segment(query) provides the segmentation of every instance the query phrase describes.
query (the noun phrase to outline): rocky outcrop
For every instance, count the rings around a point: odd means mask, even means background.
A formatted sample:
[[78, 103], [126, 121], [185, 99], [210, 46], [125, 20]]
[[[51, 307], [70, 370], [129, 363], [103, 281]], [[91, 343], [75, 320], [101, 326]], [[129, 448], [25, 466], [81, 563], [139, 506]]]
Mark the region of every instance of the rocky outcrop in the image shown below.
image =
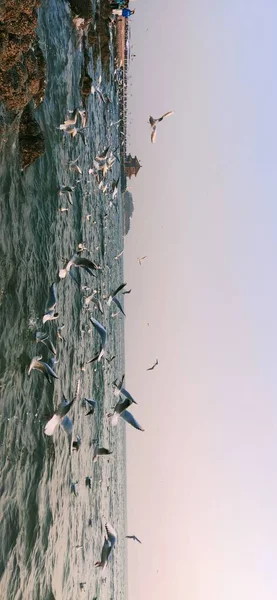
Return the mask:
[[40, 0], [2, 0], [0, 7], [0, 101], [11, 114], [12, 119], [16, 116], [21, 117], [18, 133], [22, 167], [26, 169], [44, 150], [44, 141], [38, 123], [34, 120], [33, 109], [43, 101], [45, 90], [45, 77], [46, 67], [44, 58], [38, 42], [36, 31], [37, 25], [37, 10], [40, 4]]
[[45, 62], [36, 37], [37, 17], [37, 10], [40, 0], [2, 0], [0, 8], [0, 102], [4, 102], [7, 110], [19, 112], [33, 99], [36, 105], [43, 100], [45, 88]]
[[19, 129], [19, 146], [22, 168], [25, 169], [33, 163], [45, 150], [44, 138], [39, 126], [33, 115], [32, 107], [30, 103], [25, 108], [22, 114]]

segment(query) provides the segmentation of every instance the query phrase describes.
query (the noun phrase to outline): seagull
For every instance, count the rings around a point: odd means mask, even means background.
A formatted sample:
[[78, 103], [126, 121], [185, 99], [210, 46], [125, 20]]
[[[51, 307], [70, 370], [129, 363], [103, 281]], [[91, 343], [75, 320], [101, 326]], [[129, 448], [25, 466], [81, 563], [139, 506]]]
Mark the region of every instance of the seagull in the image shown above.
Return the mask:
[[72, 482], [71, 485], [71, 493], [74, 493], [75, 496], [78, 496], [77, 485], [78, 485], [78, 481], [74, 482]]
[[91, 399], [89, 399], [85, 398], [85, 400], [88, 404], [90, 408], [89, 412], [86, 413], [86, 416], [91, 415], [89, 414], [94, 414], [95, 409], [97, 405], [97, 402], [95, 400]]
[[111, 417], [111, 422], [112, 426], [116, 426], [118, 423], [120, 417], [135, 428], [139, 430], [144, 431], [140, 424], [136, 421], [132, 414], [126, 409], [132, 404], [132, 400], [126, 399], [124, 400], [119, 400], [116, 406], [113, 410], [113, 412], [107, 413], [107, 417]]
[[85, 483], [88, 488], [89, 486], [89, 489], [92, 489], [92, 478], [91, 476], [87, 476], [85, 479]]
[[45, 313], [43, 317], [42, 322], [44, 323], [49, 320], [53, 320], [58, 318], [58, 314], [55, 310], [57, 303], [57, 288], [56, 283], [52, 283], [49, 290], [49, 294], [47, 302], [45, 306]]
[[146, 369], [148, 371], [154, 370], [154, 369], [158, 364], [158, 360], [157, 358], [155, 362], [150, 368]]
[[85, 298], [85, 306], [89, 306], [89, 303], [92, 302], [98, 309], [101, 313], [102, 314], [104, 313], [101, 301], [99, 299], [95, 298], [96, 291], [94, 290], [90, 295]]
[[64, 269], [59, 270], [59, 275], [60, 279], [62, 279], [66, 277], [67, 273], [69, 273], [72, 266], [79, 268], [83, 268], [84, 270], [90, 274], [94, 274], [91, 272], [94, 270], [102, 269], [100, 267], [90, 260], [86, 258], [82, 257], [77, 254], [74, 254], [72, 258], [68, 261]]
[[[100, 361], [100, 360], [104, 354], [107, 341], [107, 332], [105, 328], [97, 320], [92, 317], [91, 316], [90, 320], [92, 324], [95, 328], [96, 330], [99, 334], [101, 338], [102, 346], [101, 350], [98, 356], [98, 361]], [[87, 364], [94, 361], [96, 357], [95, 357], [89, 361], [87, 361]]]
[[78, 435], [76, 439], [75, 441], [74, 439], [72, 446], [73, 446], [73, 450], [79, 451], [81, 444], [81, 437]]
[[128, 290], [126, 290], [122, 291], [122, 295], [129, 294], [130, 294], [132, 290], [130, 289]]
[[124, 248], [119, 254], [114, 257], [115, 260], [118, 260], [122, 255], [124, 251]]
[[110, 364], [116, 357], [116, 355], [113, 355], [113, 356], [109, 358], [107, 357], [105, 357], [106, 361]]
[[117, 539], [117, 535], [116, 532], [110, 523], [106, 523], [105, 525], [106, 533], [104, 543], [102, 547], [101, 555], [101, 559], [95, 563], [95, 566], [98, 567], [102, 568], [104, 570], [107, 565], [111, 552], [115, 545]]
[[[67, 414], [71, 408], [75, 400], [75, 398], [70, 402], [68, 402], [66, 398], [63, 396], [63, 398], [52, 418], [46, 423], [44, 431], [45, 435], [50, 436], [52, 436], [56, 427], [61, 424], [64, 418]], [[69, 424], [67, 420], [66, 423], [66, 428], [68, 427]], [[69, 434], [68, 429], [66, 429], [66, 430]]]
[[114, 291], [110, 293], [108, 297], [107, 304], [109, 307], [111, 304], [111, 302], [114, 302], [119, 309], [121, 313], [125, 316], [126, 316], [122, 307], [117, 297], [116, 297], [119, 292], [128, 284], [124, 283], [123, 283]]
[[143, 260], [147, 258], [146, 254], [145, 256], [141, 257], [138, 257], [137, 259], [140, 265], [141, 265]]
[[94, 451], [93, 462], [96, 462], [99, 455], [100, 456], [111, 455], [112, 453], [112, 451], [103, 447], [99, 447], [97, 445]]
[[74, 190], [76, 186], [68, 186], [64, 185], [59, 188], [59, 195], [66, 195], [68, 201], [72, 206], [73, 204], [72, 197], [72, 193]]
[[55, 355], [56, 355], [56, 350], [53, 344], [48, 335], [44, 332], [36, 332], [36, 341], [37, 343], [41, 342], [42, 343]]
[[43, 373], [49, 383], [53, 382], [52, 381], [51, 377], [54, 378], [58, 379], [58, 377], [54, 371], [50, 366], [50, 365], [42, 361], [42, 356], [35, 356], [31, 361], [28, 372], [28, 376], [30, 376], [31, 371], [34, 369], [38, 370]]
[[156, 139], [156, 131], [157, 123], [168, 117], [173, 114], [174, 111], [170, 111], [166, 113], [159, 118], [156, 119], [151, 116], [149, 118], [149, 123], [151, 127], [151, 142], [154, 143], [155, 143]]
[[134, 535], [126, 535], [128, 536], [124, 536], [128, 539], [133, 539], [135, 541], [139, 542], [141, 544], [142, 542]]
[[125, 376], [124, 374], [121, 380], [117, 385], [117, 382], [115, 380], [113, 383], [114, 391], [114, 395], [117, 397], [119, 397], [120, 393], [122, 395], [133, 403], [137, 404], [137, 403], [132, 396], [127, 390], [127, 389], [123, 387], [123, 384]]

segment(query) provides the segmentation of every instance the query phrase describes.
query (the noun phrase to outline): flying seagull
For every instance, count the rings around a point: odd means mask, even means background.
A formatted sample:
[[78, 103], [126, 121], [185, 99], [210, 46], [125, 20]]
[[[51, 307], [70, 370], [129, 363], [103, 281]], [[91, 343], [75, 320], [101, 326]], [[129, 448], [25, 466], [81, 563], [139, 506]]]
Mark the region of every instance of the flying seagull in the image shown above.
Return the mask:
[[49, 383], [53, 382], [52, 381], [51, 377], [54, 378], [58, 379], [58, 377], [54, 371], [50, 366], [50, 365], [42, 361], [42, 356], [35, 356], [31, 361], [28, 372], [28, 376], [30, 376], [31, 371], [34, 369], [39, 370], [46, 378]]
[[42, 343], [55, 355], [56, 355], [56, 350], [53, 344], [48, 335], [44, 332], [36, 332], [36, 341], [37, 343], [41, 342]]
[[124, 536], [128, 539], [133, 539], [135, 541], [139, 542], [141, 544], [142, 542], [134, 535], [126, 535], [128, 536]]
[[[100, 336], [101, 337], [102, 347], [100, 352], [98, 356], [97, 355], [97, 360], [100, 361], [100, 360], [104, 354], [107, 341], [107, 332], [105, 328], [104, 328], [102, 324], [92, 317], [91, 316], [90, 320], [92, 324]], [[96, 360], [96, 357], [95, 357], [89, 361], [87, 361], [87, 364]]]
[[95, 566], [98, 567], [102, 568], [104, 570], [107, 565], [111, 552], [115, 545], [117, 539], [117, 535], [116, 532], [110, 523], [106, 523], [105, 525], [106, 533], [104, 543], [102, 547], [101, 555], [101, 559], [95, 563]]
[[89, 399], [85, 398], [85, 400], [88, 404], [90, 408], [89, 412], [86, 413], [86, 417], [87, 416], [91, 414], [93, 415], [96, 407], [97, 406], [97, 402], [95, 400], [91, 399]]
[[118, 423], [120, 417], [135, 428], [141, 431], [145, 431], [144, 430], [131, 413], [127, 409], [133, 402], [127, 398], [123, 400], [121, 398], [116, 405], [112, 412], [107, 413], [107, 417], [111, 417], [111, 422], [112, 426], [116, 426]]
[[137, 259], [140, 265], [141, 265], [143, 260], [147, 258], [146, 254], [145, 256], [141, 257], [138, 257]]
[[63, 398], [52, 418], [47, 422], [45, 426], [44, 433], [48, 436], [52, 436], [57, 426], [62, 423], [63, 420], [71, 408], [75, 400], [75, 398], [70, 402], [67, 401], [65, 397], [63, 397]]
[[71, 267], [83, 268], [84, 270], [90, 274], [93, 274], [93, 270], [97, 270], [102, 268], [100, 267], [90, 260], [86, 258], [82, 257], [77, 254], [74, 254], [72, 258], [68, 261], [65, 267], [59, 271], [59, 275], [60, 279], [62, 279], [66, 277], [66, 276], [70, 271]]
[[50, 287], [49, 294], [47, 302], [45, 306], [45, 312], [42, 321], [44, 323], [49, 320], [53, 320], [58, 318], [58, 313], [56, 312], [55, 311], [57, 303], [57, 288], [56, 283], [52, 283]]
[[154, 143], [155, 143], [156, 139], [156, 131], [157, 123], [168, 117], [173, 114], [174, 111], [170, 111], [166, 113], [159, 118], [156, 119], [151, 116], [149, 118], [149, 123], [151, 127], [151, 142]]
[[157, 358], [155, 362], [150, 368], [149, 368], [145, 370], [150, 371], [154, 370], [154, 369], [158, 364], [158, 360]]

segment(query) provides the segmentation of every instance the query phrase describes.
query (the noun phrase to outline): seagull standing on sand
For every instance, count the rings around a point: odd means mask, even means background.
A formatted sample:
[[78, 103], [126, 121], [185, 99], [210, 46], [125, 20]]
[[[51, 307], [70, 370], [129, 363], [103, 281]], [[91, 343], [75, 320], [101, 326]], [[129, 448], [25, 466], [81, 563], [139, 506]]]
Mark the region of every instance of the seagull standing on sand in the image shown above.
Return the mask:
[[104, 570], [107, 565], [111, 552], [115, 545], [117, 539], [117, 535], [115, 530], [110, 523], [106, 523], [105, 525], [106, 533], [104, 543], [102, 547], [101, 555], [101, 559], [95, 563], [95, 566], [98, 567], [102, 568]]
[[156, 119], [151, 116], [149, 118], [149, 123], [151, 127], [151, 142], [154, 143], [155, 143], [156, 139], [156, 133], [157, 123], [168, 117], [172, 115], [174, 111], [169, 111], [164, 114], [159, 118]]

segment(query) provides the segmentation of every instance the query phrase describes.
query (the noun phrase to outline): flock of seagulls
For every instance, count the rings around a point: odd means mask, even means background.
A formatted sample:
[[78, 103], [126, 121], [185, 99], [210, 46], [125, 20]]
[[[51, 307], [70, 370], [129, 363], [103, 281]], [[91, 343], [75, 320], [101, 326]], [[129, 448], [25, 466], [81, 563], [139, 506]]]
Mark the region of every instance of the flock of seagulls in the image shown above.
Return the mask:
[[[91, 302], [99, 313], [99, 320], [90, 315], [90, 321], [95, 339], [99, 339], [99, 348], [96, 355], [86, 361], [87, 365], [95, 361], [99, 362], [104, 359], [111, 363], [115, 356], [110, 357], [106, 356], [109, 339], [109, 333], [102, 321], [105, 312], [104, 306], [110, 307], [114, 305], [118, 311], [112, 315], [122, 314], [125, 318], [125, 312], [118, 294], [130, 294], [132, 289], [126, 290], [126, 283], [120, 283], [115, 290], [111, 291], [107, 297], [99, 298], [95, 290], [84, 298], [84, 308], [88, 309]], [[58, 307], [57, 288], [61, 281], [68, 277], [77, 282], [77, 273], [84, 272], [94, 278], [101, 271], [102, 267], [81, 254], [88, 248], [81, 244], [59, 271], [59, 283], [53, 282], [50, 286], [42, 321], [43, 326], [50, 321], [57, 321], [59, 317]], [[59, 404], [44, 428], [45, 437], [53, 437], [60, 428], [65, 432], [69, 442], [70, 451], [79, 452], [82, 442], [80, 435], [73, 440], [74, 424], [69, 414], [73, 406], [80, 399], [79, 380], [76, 393], [72, 400], [67, 400], [63, 394]], [[106, 415], [114, 429], [122, 420], [137, 430], [143, 433], [144, 429], [136, 419], [130, 409], [137, 403], [131, 394], [124, 386], [124, 375], [113, 383], [113, 394], [117, 401], [115, 405]], [[37, 353], [31, 360], [28, 371], [28, 376], [33, 376], [33, 371], [39, 371], [50, 385], [59, 378], [56, 372], [57, 352], [49, 333], [45, 331], [37, 331], [35, 339], [36, 343], [44, 346], [51, 355], [48, 361], [43, 360], [43, 356]], [[99, 189], [104, 193], [111, 193], [111, 203], [117, 198], [119, 187], [119, 178], [110, 185], [106, 182], [106, 177], [118, 159], [115, 152], [108, 147], [96, 155], [88, 172], [95, 176]], [[85, 145], [87, 145], [84, 131], [87, 127], [87, 111], [79, 108], [73, 111], [58, 128], [62, 132], [72, 138], [80, 135]], [[99, 568], [105, 569], [117, 541], [117, 534], [111, 522], [105, 522], [105, 534], [100, 559], [94, 565]], [[58, 188], [58, 192], [61, 197], [65, 197], [69, 204], [73, 205], [73, 193], [80, 180], [77, 180], [75, 185], [62, 185]], [[99, 445], [99, 440], [95, 439], [92, 457], [93, 464], [100, 457], [111, 456], [112, 450]], [[159, 122], [173, 114], [172, 110], [155, 119], [151, 115], [148, 120], [151, 127], [151, 142], [155, 144], [157, 126]], [[93, 417], [97, 408], [97, 401], [93, 398], [84, 398], [83, 402], [87, 411], [85, 417]], [[69, 170], [82, 177], [82, 168], [77, 164], [78, 158], [68, 163]], [[101, 99], [106, 101], [100, 88], [100, 78], [97, 86], [91, 88], [91, 94], [97, 93]], [[57, 327], [57, 337], [60, 342], [64, 340], [62, 333], [64, 325], [59, 323]], [[78, 481], [71, 482], [71, 490], [74, 495], [78, 495]], [[88, 476], [84, 479], [87, 487], [92, 488], [92, 478]], [[141, 544], [141, 540], [135, 534], [125, 536]], [[137, 258], [140, 266], [147, 259], [146, 255]], [[151, 367], [146, 370], [153, 371], [158, 366], [158, 358]], [[115, 257], [116, 261], [122, 256], [124, 249]], [[62, 207], [59, 211], [68, 212], [68, 208]], [[86, 583], [80, 583], [81, 590]]]

